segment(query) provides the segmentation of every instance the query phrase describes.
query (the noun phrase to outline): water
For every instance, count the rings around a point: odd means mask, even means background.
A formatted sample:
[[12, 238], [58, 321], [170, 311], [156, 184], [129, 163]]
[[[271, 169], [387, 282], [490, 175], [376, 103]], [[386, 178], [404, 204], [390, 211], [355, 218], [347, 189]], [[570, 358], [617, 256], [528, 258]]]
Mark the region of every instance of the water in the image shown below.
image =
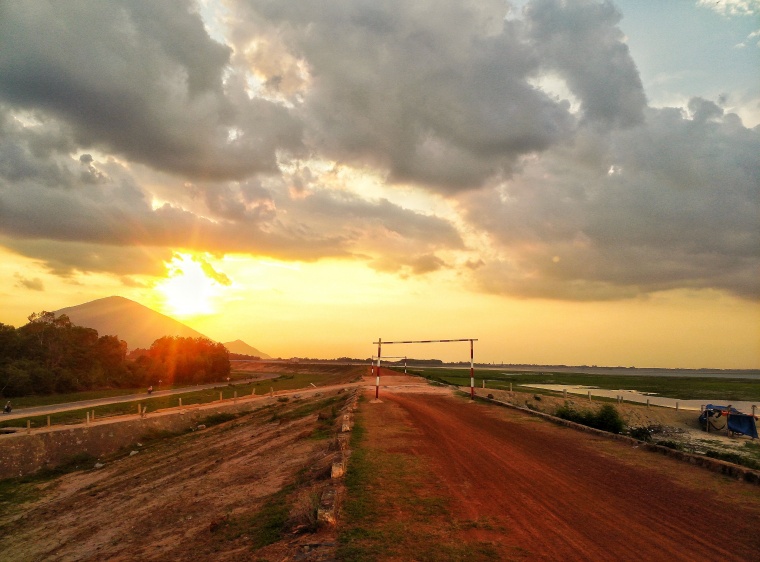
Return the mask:
[[575, 373], [605, 375], [648, 376], [669, 377], [687, 377], [728, 379], [733, 378], [760, 380], [760, 369], [740, 369], [734, 370], [712, 369], [682, 369], [607, 367], [583, 366], [547, 366], [525, 365], [505, 365], [501, 366], [476, 367], [480, 369], [499, 370], [502, 374], [515, 375], [527, 372], [534, 373]]
[[[700, 411], [703, 405], [710, 404], [728, 406], [729, 402], [716, 400], [688, 400], [669, 398], [643, 393], [636, 390], [610, 390], [578, 385], [548, 384], [533, 384], [529, 385], [521, 385], [527, 388], [532, 388], [556, 391], [561, 393], [564, 389], [569, 394], [585, 396], [590, 392], [592, 397], [602, 397], [614, 399], [621, 395], [624, 401], [636, 403], [646, 404], [648, 399], [651, 405], [673, 408], [678, 404], [679, 409]], [[729, 403], [735, 408], [743, 413], [748, 414], [760, 412], [760, 403], [745, 401], [736, 401]], [[755, 412], [753, 412], [753, 406], [757, 407]]]

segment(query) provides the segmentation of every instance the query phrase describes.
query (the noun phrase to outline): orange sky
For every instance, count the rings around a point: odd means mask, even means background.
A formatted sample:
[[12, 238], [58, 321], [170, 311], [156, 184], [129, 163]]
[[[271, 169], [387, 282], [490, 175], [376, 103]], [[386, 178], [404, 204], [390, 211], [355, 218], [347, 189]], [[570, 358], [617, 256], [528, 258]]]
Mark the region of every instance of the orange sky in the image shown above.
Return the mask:
[[[12, 297], [8, 291], [0, 294], [5, 303], [2, 321], [20, 326], [30, 312], [60, 308], [118, 293], [175, 318], [219, 341], [241, 339], [275, 357], [368, 357], [377, 351], [372, 343], [380, 337], [387, 341], [417, 339], [477, 338], [474, 357], [481, 362], [691, 368], [756, 368], [760, 362], [760, 307], [714, 292], [672, 291], [640, 299], [612, 302], [581, 303], [533, 299], [515, 299], [472, 292], [455, 276], [404, 280], [343, 261], [313, 264], [285, 263], [233, 255], [217, 261], [207, 256], [216, 271], [229, 275], [230, 285], [221, 284], [210, 278], [200, 281], [192, 264], [189, 291], [177, 283], [167, 297], [167, 278], [145, 279], [147, 286], [126, 290], [107, 275], [77, 275], [64, 281], [38, 269], [38, 278], [49, 290], [24, 299]], [[442, 345], [413, 345], [386, 347], [385, 354], [460, 361], [469, 360], [468, 343]], [[0, 270], [2, 278], [12, 283], [14, 268], [33, 270], [33, 265], [5, 253]], [[193, 260], [176, 260], [182, 267]]]

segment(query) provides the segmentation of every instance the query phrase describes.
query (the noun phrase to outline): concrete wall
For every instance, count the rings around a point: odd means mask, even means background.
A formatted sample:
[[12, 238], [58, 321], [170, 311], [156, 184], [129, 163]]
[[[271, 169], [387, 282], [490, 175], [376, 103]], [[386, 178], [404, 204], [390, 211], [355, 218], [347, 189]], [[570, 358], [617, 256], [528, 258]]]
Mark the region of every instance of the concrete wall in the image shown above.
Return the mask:
[[274, 402], [272, 398], [257, 397], [252, 399], [227, 400], [198, 407], [194, 406], [183, 410], [175, 409], [149, 413], [144, 417], [133, 415], [100, 420], [91, 424], [34, 429], [29, 433], [25, 430], [14, 434], [0, 435], [0, 479], [22, 476], [33, 473], [44, 467], [55, 467], [75, 455], [85, 453], [96, 457], [115, 452], [124, 447], [132, 446], [149, 433], [159, 431], [182, 432], [198, 425], [204, 419], [216, 413], [233, 413], [253, 410]]

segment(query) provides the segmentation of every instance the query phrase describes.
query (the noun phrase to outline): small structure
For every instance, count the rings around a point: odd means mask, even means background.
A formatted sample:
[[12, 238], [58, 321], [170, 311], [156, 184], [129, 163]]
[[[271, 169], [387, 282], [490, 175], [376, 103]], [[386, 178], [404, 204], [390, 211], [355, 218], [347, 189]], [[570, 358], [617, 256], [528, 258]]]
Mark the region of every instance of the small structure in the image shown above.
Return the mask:
[[746, 435], [754, 439], [758, 438], [755, 416], [743, 413], [731, 406], [723, 406], [708, 404], [701, 413], [699, 417], [700, 424], [706, 432], [726, 430], [731, 433], [741, 435]]

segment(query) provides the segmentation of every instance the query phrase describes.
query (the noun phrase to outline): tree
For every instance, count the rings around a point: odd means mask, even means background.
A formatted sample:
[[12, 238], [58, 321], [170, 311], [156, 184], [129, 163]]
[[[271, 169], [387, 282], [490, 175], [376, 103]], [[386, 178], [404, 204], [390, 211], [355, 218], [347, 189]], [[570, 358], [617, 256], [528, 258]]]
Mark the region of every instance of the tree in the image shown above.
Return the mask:
[[160, 379], [176, 383], [197, 383], [217, 381], [226, 377], [230, 373], [229, 351], [221, 344], [202, 337], [197, 338], [165, 336], [153, 342], [147, 356], [152, 364], [150, 368], [156, 380]]
[[43, 311], [29, 315], [29, 323], [17, 329], [0, 323], [0, 396], [15, 396], [105, 388], [117, 386], [138, 386], [156, 384], [158, 380], [182, 383], [197, 383], [223, 380], [230, 372], [229, 352], [222, 344], [203, 338], [164, 337], [155, 341], [149, 350], [143, 350], [134, 361], [127, 361], [127, 344], [116, 336], [108, 335], [100, 337], [95, 329], [74, 325], [66, 315], [57, 316], [52, 312]]
[[74, 325], [66, 315], [56, 316], [54, 312], [43, 311], [29, 315], [27, 324], [17, 329], [0, 324], [0, 395], [18, 395], [34, 393], [67, 392], [123, 385], [126, 373], [126, 343], [113, 336], [99, 337], [97, 331], [91, 328]]
[[115, 336], [107, 335], [99, 338], [94, 347], [95, 358], [99, 365], [102, 371], [102, 379], [99, 381], [100, 385], [109, 386], [122, 386], [126, 374], [127, 343]]

